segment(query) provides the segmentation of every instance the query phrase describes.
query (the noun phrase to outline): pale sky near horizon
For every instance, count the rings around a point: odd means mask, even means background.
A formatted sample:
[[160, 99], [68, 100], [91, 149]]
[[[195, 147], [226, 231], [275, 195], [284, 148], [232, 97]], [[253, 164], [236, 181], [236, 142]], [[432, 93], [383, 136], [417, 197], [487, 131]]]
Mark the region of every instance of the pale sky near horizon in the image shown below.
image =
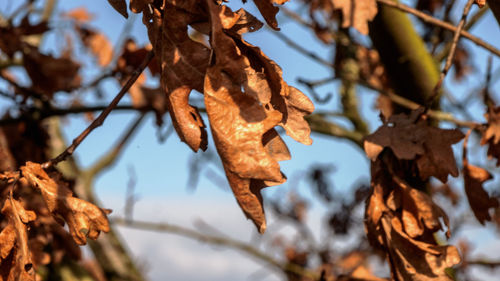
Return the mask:
[[[192, 151], [173, 134], [163, 145], [158, 143], [152, 116], [148, 116], [143, 125], [132, 138], [119, 162], [97, 180], [95, 187], [104, 207], [114, 209], [113, 215], [123, 215], [126, 188], [130, 178], [129, 167], [133, 166], [136, 176], [136, 191], [139, 195], [134, 218], [156, 222], [168, 222], [190, 227], [197, 218], [202, 219], [219, 231], [242, 241], [249, 241], [256, 234], [253, 224], [245, 219], [227, 185], [220, 186], [207, 179], [206, 172], [202, 174], [196, 190], [185, 188], [189, 177], [188, 164], [193, 155]], [[138, 261], [153, 281], [168, 280], [281, 280], [280, 276], [245, 256], [233, 251], [224, 250], [174, 235], [154, 233], [120, 228], [120, 232], [128, 243]], [[313, 145], [305, 146], [285, 137], [292, 155], [292, 160], [280, 163], [290, 180], [314, 164], [333, 164], [336, 170], [330, 178], [335, 185], [335, 195], [344, 196], [355, 183], [369, 180], [369, 163], [362, 151], [345, 141], [313, 134]], [[244, 37], [261, 48], [265, 53], [282, 67], [286, 81], [309, 95], [308, 91], [295, 81], [299, 77], [313, 80], [332, 76], [331, 70], [294, 51], [265, 29]], [[99, 156], [110, 148], [136, 115], [128, 113], [112, 113], [102, 127], [93, 132], [78, 149], [76, 154], [80, 162], [85, 166], [91, 165]], [[105, 0], [97, 1], [74, 0], [58, 2], [58, 12], [68, 11], [76, 7], [86, 7], [95, 17], [91, 24], [106, 34], [115, 43], [126, 20], [111, 8]], [[332, 62], [332, 50], [317, 40], [313, 34], [299, 25], [279, 17], [281, 30], [301, 45]], [[459, 84], [450, 78], [453, 72], [448, 75], [446, 84], [462, 98], [483, 82], [487, 55], [483, 49], [471, 48], [473, 56], [479, 71]], [[471, 32], [495, 46], [500, 47], [500, 30], [492, 14], [488, 13]], [[373, 108], [376, 95], [360, 88], [362, 111], [373, 131], [380, 122]], [[284, 196], [288, 190], [295, 190], [313, 202], [314, 198], [304, 180], [298, 185], [289, 184], [269, 188], [263, 193], [271, 197]], [[500, 253], [500, 246], [492, 235], [472, 229], [462, 235], [475, 235], [484, 238], [476, 250], [491, 248], [490, 253]], [[66, 119], [66, 135], [69, 140], [77, 135], [87, 124], [80, 116]], [[139, 14], [135, 19], [130, 35], [140, 43], [149, 42]], [[337, 83], [332, 83], [318, 89], [320, 94], [333, 93], [334, 97], [331, 102], [318, 108], [338, 108]], [[318, 234], [322, 221], [320, 215], [326, 209], [318, 203], [311, 212], [311, 228]], [[62, 32], [55, 31], [47, 40], [45, 48], [50, 49], [60, 45]], [[108, 100], [118, 91], [118, 85], [114, 82], [105, 82], [104, 87]], [[259, 14], [250, 2], [242, 6], [241, 1], [231, 0], [231, 7], [244, 7], [260, 18]], [[479, 112], [480, 106], [478, 102], [467, 105], [473, 112]], [[465, 1], [459, 0], [454, 14], [460, 14]], [[218, 165], [210, 164], [210, 169], [223, 177]], [[0, 4], [0, 11], [4, 11], [6, 4], [15, 0], [8, 0]], [[89, 81], [98, 73], [90, 71], [86, 76]], [[497, 167], [493, 171], [497, 186], [499, 171]], [[500, 66], [498, 58], [494, 58], [493, 70]], [[293, 9], [298, 6], [296, 0], [286, 6]], [[498, 81], [493, 86], [493, 91], [500, 92]], [[469, 41], [462, 40], [468, 46], [474, 46]], [[500, 278], [500, 270], [492, 273]], [[454, 148], [461, 149], [459, 143]], [[474, 7], [472, 13], [478, 8]]]

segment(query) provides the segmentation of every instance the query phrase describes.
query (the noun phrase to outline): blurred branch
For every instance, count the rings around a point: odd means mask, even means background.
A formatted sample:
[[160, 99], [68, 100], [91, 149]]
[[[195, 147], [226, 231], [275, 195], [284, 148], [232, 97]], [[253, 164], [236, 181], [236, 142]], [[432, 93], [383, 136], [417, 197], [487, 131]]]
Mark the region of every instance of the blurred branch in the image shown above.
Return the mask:
[[478, 260], [474, 260], [465, 262], [469, 265], [484, 266], [486, 267], [495, 268], [500, 266], [500, 261], [490, 261], [485, 259], [482, 259]]
[[364, 135], [356, 131], [352, 131], [344, 127], [340, 126], [325, 119], [324, 116], [317, 114], [313, 114], [305, 117], [306, 121], [307, 120], [312, 131], [325, 135], [333, 136], [335, 137], [344, 138], [351, 141], [356, 144], [360, 148], [362, 148], [362, 140]]
[[[411, 110], [414, 110], [418, 108], [424, 106], [398, 95], [394, 94], [395, 93], [385, 91], [382, 89], [377, 88], [365, 82], [358, 81], [359, 84], [365, 87], [378, 92], [386, 96], [393, 102], [396, 104]], [[478, 123], [471, 121], [465, 121], [456, 119], [452, 113], [436, 110], [430, 109], [426, 113], [432, 118], [442, 121], [450, 122], [463, 127], [474, 128], [474, 129], [479, 127]]]
[[68, 157], [72, 155], [75, 150], [86, 137], [95, 129], [101, 126], [111, 111], [116, 107], [118, 103], [125, 94], [135, 82], [143, 71], [147, 66], [154, 56], [154, 52], [150, 51], [144, 60], [138, 68], [134, 71], [130, 77], [127, 82], [120, 91], [111, 102], [108, 106], [77, 138], [75, 138], [70, 146], [58, 156], [46, 162], [41, 165], [45, 168], [55, 165], [64, 160]]
[[302, 276], [310, 278], [313, 280], [318, 280], [319, 276], [314, 272], [308, 270], [296, 264], [290, 263], [283, 263], [268, 255], [256, 248], [246, 243], [229, 238], [209, 235], [193, 230], [179, 226], [166, 223], [156, 223], [136, 220], [132, 221], [123, 218], [115, 217], [110, 219], [112, 223], [123, 226], [138, 229], [159, 232], [163, 232], [180, 235], [180, 236], [200, 241], [201, 242], [214, 245], [222, 246], [238, 250], [270, 265], [282, 272], [290, 272]]
[[[489, 5], [486, 5], [478, 11], [473, 15], [470, 18], [467, 22], [463, 29], [463, 30], [467, 31], [474, 26], [475, 23], [484, 16], [489, 9]], [[452, 43], [453, 42], [448, 42], [437, 55], [434, 56], [437, 61], [441, 61], [446, 58], [450, 50]]]
[[[377, 0], [377, 2], [387, 6], [392, 7], [411, 14], [419, 18], [425, 22], [432, 24], [451, 31], [456, 32], [458, 28], [451, 24], [443, 21], [403, 4], [389, 0]], [[473, 42], [477, 45], [483, 48], [500, 57], [500, 51], [496, 48], [488, 43], [464, 30], [460, 30], [460, 35], [468, 39]]]

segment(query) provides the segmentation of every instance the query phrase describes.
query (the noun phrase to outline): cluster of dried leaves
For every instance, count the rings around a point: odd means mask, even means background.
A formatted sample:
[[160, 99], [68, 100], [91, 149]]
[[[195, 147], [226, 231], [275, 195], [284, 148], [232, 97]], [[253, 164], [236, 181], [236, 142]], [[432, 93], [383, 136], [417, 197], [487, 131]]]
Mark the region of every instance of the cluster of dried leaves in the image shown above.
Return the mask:
[[[260, 232], [265, 232], [266, 225], [260, 190], [265, 187], [283, 183], [286, 179], [277, 162], [290, 159], [288, 148], [274, 127], [281, 126], [289, 136], [305, 144], [311, 144], [309, 126], [303, 117], [315, 110], [312, 102], [298, 90], [283, 81], [281, 68], [257, 47], [245, 41], [241, 35], [260, 29], [263, 25], [257, 18], [243, 9], [233, 12], [228, 6], [208, 1], [130, 1], [132, 12], [141, 13], [160, 66], [161, 87], [166, 96], [167, 108], [179, 137], [194, 151], [205, 150], [208, 142], [205, 124], [197, 108], [189, 104], [189, 96], [193, 90], [203, 94], [205, 106], [215, 145], [222, 161], [226, 175], [237, 200], [247, 217], [253, 220]], [[287, 1], [254, 1], [267, 22], [273, 29], [278, 29], [275, 16], [279, 9], [273, 4], [282, 4]], [[189, 27], [209, 37], [209, 46], [190, 37]], [[125, 14], [123, 5], [112, 4], [121, 14]]]
[[[160, 86], [154, 89], [146, 85], [146, 75], [142, 74], [129, 91], [133, 108], [155, 111], [157, 125], [163, 125], [163, 115], [168, 112], [178, 136], [194, 151], [205, 150], [208, 144], [207, 129], [199, 109], [189, 103], [192, 91], [202, 94], [213, 140], [233, 192], [240, 207], [261, 233], [267, 228], [260, 189], [284, 183], [286, 179], [278, 162], [292, 158], [288, 148], [275, 127], [280, 126], [292, 139], [307, 145], [312, 143], [309, 126], [304, 117], [313, 112], [315, 106], [304, 94], [284, 81], [281, 68], [257, 47], [243, 40], [245, 34], [259, 30], [265, 24], [244, 9], [233, 11], [221, 1], [207, 0], [130, 0], [128, 6], [133, 13], [141, 13], [152, 45], [139, 46], [130, 38], [118, 53], [104, 34], [91, 25], [92, 16], [82, 8], [65, 13], [63, 17], [71, 22], [72, 36], [68, 35], [65, 49], [58, 57], [41, 51], [38, 44], [42, 35], [51, 29], [45, 19], [33, 25], [28, 13], [20, 20], [0, 25], [0, 54], [13, 62], [20, 57], [31, 84], [23, 85], [12, 72], [0, 69], [0, 77], [9, 83], [21, 108], [41, 103], [41, 112], [52, 110], [51, 101], [57, 93], [95, 86], [109, 76], [124, 86], [151, 50], [157, 55], [148, 66], [150, 74], [160, 78]], [[438, 242], [436, 232], [444, 231], [447, 237], [451, 236], [448, 215], [433, 201], [431, 190], [445, 194], [453, 200], [457, 197], [446, 183], [449, 175], [456, 177], [460, 173], [451, 147], [465, 137], [459, 129], [441, 129], [431, 123], [424, 109], [395, 115], [390, 101], [380, 98], [382, 112], [384, 124], [364, 140], [364, 148], [371, 161], [371, 187], [360, 186], [353, 201], [341, 200], [331, 193], [326, 168], [317, 167], [308, 175], [315, 191], [326, 203], [336, 205], [328, 216], [329, 231], [337, 235], [349, 235], [361, 224], [350, 212], [361, 206], [367, 194], [364, 224], [369, 243], [387, 258], [394, 280], [452, 280], [445, 270], [460, 263], [461, 258], [456, 247]], [[111, 229], [106, 215], [111, 212], [74, 196], [75, 184], [53, 167], [44, 170], [39, 163], [46, 163], [51, 138], [37, 113], [20, 111], [29, 118], [19, 124], [2, 127], [0, 131], [0, 206], [0, 280], [37, 280], [35, 269], [42, 265], [57, 264], [66, 258], [79, 259], [81, 255], [79, 246]], [[285, 271], [288, 280], [313, 280], [296, 268], [306, 269], [316, 256], [321, 264], [315, 268], [320, 280], [385, 280], [374, 275], [367, 260], [372, 250], [362, 243], [357, 249], [344, 252], [324, 246], [321, 251], [305, 229], [307, 203], [299, 197], [291, 197], [288, 206], [272, 205], [277, 215], [293, 222], [299, 229], [299, 239], [291, 243], [277, 242], [289, 266]], [[368, 24], [377, 14], [376, 0], [307, 0], [314, 32], [323, 43], [334, 44], [325, 21], [338, 21], [343, 33], [351, 26], [365, 36], [368, 32]], [[355, 43], [349, 39], [345, 46], [337, 49], [334, 69], [340, 73], [348, 60], [354, 61], [359, 70], [356, 77], [377, 89], [390, 89], [390, 84], [377, 51]], [[499, 218], [491, 215], [490, 209], [500, 210], [498, 199], [489, 195], [482, 185], [493, 177], [487, 170], [468, 163], [465, 139], [462, 166], [465, 193], [475, 217], [481, 224]], [[487, 155], [500, 165], [500, 107], [489, 106], [486, 115], [487, 124], [474, 128], [481, 134], [481, 145], [488, 145]], [[110, 71], [85, 86], [80, 75], [81, 64], [72, 57], [75, 38], [93, 58], [97, 66]], [[276, 18], [280, 6], [288, 0], [253, 0], [265, 21], [272, 29], [279, 30]], [[468, 53], [464, 48], [454, 60], [457, 78], [467, 74]], [[418, 1], [417, 7], [433, 13], [443, 5], [443, 1]], [[128, 17], [127, 0], [107, 0], [122, 16]], [[431, 187], [429, 181], [432, 176], [444, 184], [439, 190]], [[76, 96], [73, 105], [81, 103]], [[310, 245], [301, 247], [303, 241]]]
[[[87, 238], [96, 239], [101, 232], [109, 232], [109, 223], [106, 216], [110, 211], [98, 207], [86, 201], [74, 197], [70, 188], [72, 183], [63, 179], [60, 173], [53, 171], [48, 174], [40, 165], [29, 161], [24, 165], [20, 167], [20, 172], [7, 171], [0, 175], [2, 191], [2, 229], [0, 233], [0, 280], [40, 280], [34, 270], [40, 266], [52, 263], [56, 264], [66, 257], [73, 259], [79, 259], [81, 255], [78, 245], [86, 245]], [[2, 147], [2, 152], [9, 151], [7, 147]], [[68, 233], [63, 227], [67, 223]], [[14, 196], [14, 189], [19, 196]]]

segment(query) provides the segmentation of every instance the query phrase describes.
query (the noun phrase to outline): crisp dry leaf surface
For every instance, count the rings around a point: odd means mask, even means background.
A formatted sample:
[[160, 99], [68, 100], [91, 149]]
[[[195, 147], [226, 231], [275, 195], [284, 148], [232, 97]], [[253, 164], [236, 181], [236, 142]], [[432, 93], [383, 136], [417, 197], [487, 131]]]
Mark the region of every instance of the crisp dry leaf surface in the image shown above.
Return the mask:
[[398, 280], [452, 280], [445, 274], [445, 269], [459, 263], [460, 257], [456, 248], [452, 246], [444, 246], [436, 245], [433, 235], [436, 231], [442, 229], [441, 218], [448, 229], [448, 218], [442, 209], [435, 205], [427, 194], [411, 187], [401, 179], [390, 172], [395, 169], [385, 166], [399, 162], [390, 162], [377, 159], [372, 165], [371, 169], [372, 179], [372, 189], [371, 194], [367, 200], [367, 206], [365, 212], [365, 226], [370, 244], [384, 251], [387, 255], [393, 279]]
[[389, 118], [388, 122], [383, 125], [372, 134], [366, 137], [364, 144], [366, 154], [373, 162], [380, 154], [384, 148], [389, 148], [399, 160], [415, 160], [420, 177], [425, 180], [433, 176], [445, 183], [449, 174], [453, 176], [458, 176], [458, 171], [451, 145], [456, 143], [462, 139], [464, 135], [460, 130], [456, 129], [451, 130], [438, 128], [428, 125], [426, 121], [422, 118], [423, 110], [418, 108], [409, 115], [403, 114], [394, 115]]
[[[4, 280], [11, 281], [17, 280], [30, 281], [35, 281], [35, 274], [30, 251], [28, 247], [28, 236], [26, 224], [36, 219], [36, 214], [32, 211], [26, 210], [20, 202], [11, 198], [5, 200], [1, 213], [8, 219], [8, 226], [2, 232], [1, 238], [6, 239], [7, 245], [1, 247], [2, 260], [3, 259], [8, 256], [10, 251], [12, 255], [11, 266], [0, 268], [0, 279], [3, 275], [8, 277]], [[8, 269], [8, 272], [1, 272], [5, 269]], [[15, 243], [12, 243], [12, 239], [14, 239]], [[6, 231], [5, 236], [2, 234]]]
[[353, 27], [366, 36], [368, 33], [368, 22], [372, 20], [377, 13], [377, 5], [376, 0], [331, 0], [333, 3], [333, 7], [342, 11], [342, 27]]
[[[280, 170], [279, 161], [290, 159], [290, 154], [284, 142], [274, 129], [275, 125], [283, 127], [288, 135], [302, 143], [311, 144], [310, 129], [303, 117], [314, 110], [313, 104], [303, 93], [284, 82], [281, 69], [258, 48], [242, 40], [242, 34], [260, 29], [263, 25], [256, 17], [242, 9], [235, 12], [222, 3], [213, 1], [180, 1], [168, 0], [161, 3], [148, 0], [135, 0], [130, 2], [131, 11], [136, 13], [143, 12], [143, 22], [147, 27], [149, 37], [161, 66], [161, 85], [167, 96], [168, 110], [179, 137], [195, 151], [206, 149], [207, 139], [204, 122], [197, 109], [189, 104], [189, 96], [193, 90], [204, 94], [204, 100], [215, 144], [236, 199], [246, 215], [253, 220], [261, 233], [265, 228], [265, 219], [260, 190], [265, 187], [283, 183], [286, 179]], [[284, 0], [255, 0], [256, 5], [270, 26], [277, 29], [276, 14]], [[187, 31], [190, 26], [199, 34], [210, 36], [210, 47], [203, 41], [190, 36]], [[143, 96], [137, 91], [136, 96]]]
[[382, 217], [381, 221], [389, 256], [389, 262], [394, 280], [415, 281], [433, 280], [437, 281], [452, 280], [446, 273], [445, 269], [460, 263], [461, 259], [456, 248], [452, 246], [441, 246], [415, 240], [408, 236], [403, 230], [401, 221], [396, 217], [391, 217], [386, 215]]
[[170, 4], [166, 4], [164, 11], [164, 21], [169, 24], [164, 24], [160, 38], [155, 47], [159, 51], [159, 56], [161, 67], [161, 83], [163, 88], [167, 94], [167, 102], [170, 114], [175, 128], [182, 141], [186, 142], [194, 152], [200, 149], [205, 150], [207, 146], [207, 136], [204, 122], [197, 109], [189, 104], [189, 96], [193, 89], [203, 93], [203, 81], [209, 59], [210, 53], [207, 47], [202, 44], [191, 39], [188, 34], [188, 25], [193, 22], [199, 20], [199, 16], [195, 14], [190, 13]]
[[23, 175], [33, 187], [39, 190], [48, 208], [51, 212], [62, 216], [67, 223], [71, 234], [76, 243], [80, 245], [86, 244], [86, 238], [96, 239], [101, 231], [105, 232], [109, 232], [109, 224], [105, 211], [86, 201], [73, 197], [71, 191], [63, 184], [57, 182], [46, 174], [41, 165], [31, 162], [27, 162], [26, 165], [21, 167]]

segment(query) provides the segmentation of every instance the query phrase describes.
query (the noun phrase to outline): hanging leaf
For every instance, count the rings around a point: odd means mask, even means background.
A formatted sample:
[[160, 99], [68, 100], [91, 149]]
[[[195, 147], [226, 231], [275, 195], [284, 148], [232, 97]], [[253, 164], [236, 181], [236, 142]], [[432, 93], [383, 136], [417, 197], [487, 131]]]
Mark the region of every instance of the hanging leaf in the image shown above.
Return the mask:
[[423, 109], [421, 108], [414, 111], [409, 115], [403, 114], [399, 114], [391, 116], [388, 121], [373, 133], [365, 138], [364, 146], [368, 157], [374, 161], [386, 147], [390, 149], [398, 159], [405, 160], [415, 160], [416, 165], [421, 179], [425, 180], [432, 176], [438, 178], [441, 182], [445, 183], [449, 174], [455, 177], [459, 175], [451, 145], [461, 140], [465, 136], [457, 129], [450, 130], [437, 128], [429, 125], [423, 117], [422, 119]]
[[489, 158], [497, 158], [496, 166], [500, 166], [500, 106], [495, 108], [491, 107], [488, 109], [488, 113], [485, 114], [486, 119], [488, 122], [486, 130], [484, 130], [482, 134], [481, 145], [488, 144], [488, 149], [487, 154]]
[[128, 15], [127, 8], [126, 0], [108, 0], [108, 3], [119, 13], [125, 18], [128, 19]]
[[47, 174], [39, 164], [27, 161], [26, 165], [21, 167], [22, 174], [34, 188], [40, 192], [49, 210], [54, 214], [62, 216], [68, 225], [71, 234], [76, 243], [80, 245], [85, 245], [87, 237], [96, 240], [101, 231], [106, 232], [110, 232], [109, 223], [106, 215], [109, 211], [101, 209], [94, 205], [86, 201], [73, 197], [71, 192], [63, 183], [59, 183], [47, 175]]

